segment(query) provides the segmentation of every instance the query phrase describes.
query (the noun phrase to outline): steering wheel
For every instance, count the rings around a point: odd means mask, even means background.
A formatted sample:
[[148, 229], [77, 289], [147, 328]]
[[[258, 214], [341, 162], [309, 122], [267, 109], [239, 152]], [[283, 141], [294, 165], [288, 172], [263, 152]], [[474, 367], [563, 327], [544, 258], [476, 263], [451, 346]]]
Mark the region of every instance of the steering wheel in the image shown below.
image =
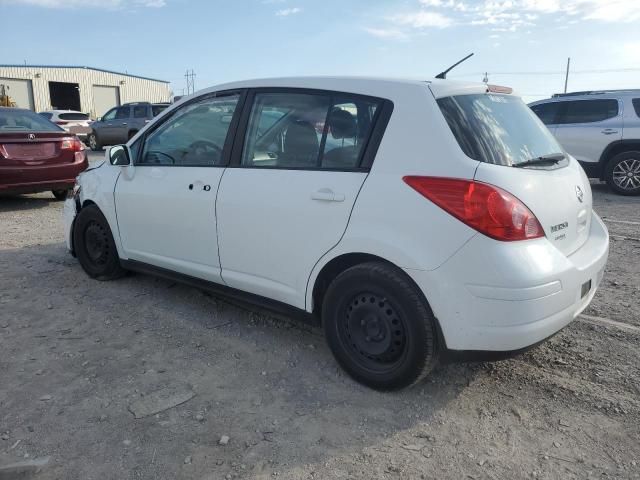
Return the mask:
[[210, 152], [214, 152], [217, 156], [217, 160], [220, 160], [222, 157], [222, 148], [215, 143], [211, 141], [207, 140], [199, 140], [192, 143], [189, 147], [189, 152], [196, 155], [202, 155]]

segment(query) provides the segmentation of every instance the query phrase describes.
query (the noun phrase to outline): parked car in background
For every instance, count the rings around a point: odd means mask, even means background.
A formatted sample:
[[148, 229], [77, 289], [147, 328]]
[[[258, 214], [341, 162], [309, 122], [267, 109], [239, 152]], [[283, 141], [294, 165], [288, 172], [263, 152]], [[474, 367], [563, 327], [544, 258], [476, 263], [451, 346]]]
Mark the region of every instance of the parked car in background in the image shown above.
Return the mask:
[[0, 194], [11, 194], [34, 193], [51, 190], [56, 199], [62, 200], [73, 186], [77, 175], [88, 167], [88, 163], [86, 152], [82, 143], [77, 136], [71, 134], [41, 116], [29, 110], [16, 108], [0, 107]]
[[580, 163], [589, 177], [605, 180], [612, 190], [623, 195], [640, 195], [640, 89], [633, 90], [588, 91], [554, 95], [552, 98], [534, 102], [529, 105], [555, 136], [567, 152], [575, 157]]
[[68, 110], [51, 110], [38, 113], [40, 115], [59, 126], [69, 133], [78, 136], [83, 142], [91, 131], [90, 123], [93, 122], [88, 114], [76, 111]]
[[167, 108], [170, 104], [164, 103], [134, 102], [121, 105], [110, 110], [90, 125], [91, 130], [88, 136], [87, 141], [90, 148], [95, 151], [99, 151], [106, 145], [112, 145], [124, 143], [130, 139], [152, 119]]
[[209, 89], [171, 107], [127, 144], [110, 148], [106, 163], [79, 176], [74, 196], [67, 199], [64, 210], [67, 245], [90, 277], [105, 280], [118, 278], [128, 269], [170, 277], [229, 296], [248, 298], [265, 306], [310, 317], [320, 322], [336, 359], [351, 376], [376, 389], [402, 388], [423, 378], [444, 355], [483, 351], [501, 355], [534, 345], [565, 327], [590, 303], [603, 276], [609, 245], [607, 229], [592, 209], [590, 182], [576, 160], [568, 155], [528, 107], [508, 88], [440, 80], [427, 82], [369, 78], [309, 77], [238, 82]]

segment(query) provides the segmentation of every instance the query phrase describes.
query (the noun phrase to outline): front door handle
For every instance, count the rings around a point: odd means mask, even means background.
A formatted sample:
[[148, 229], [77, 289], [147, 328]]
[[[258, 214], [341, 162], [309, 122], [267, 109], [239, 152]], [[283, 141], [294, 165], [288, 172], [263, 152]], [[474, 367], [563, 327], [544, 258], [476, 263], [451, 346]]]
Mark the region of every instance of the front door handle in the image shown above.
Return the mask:
[[123, 122], [122, 125], [125, 126], [128, 124], [125, 122]]
[[617, 130], [609, 128], [606, 129], [602, 130], [601, 134], [602, 133], [606, 135], [608, 135], [617, 134], [618, 132]]
[[345, 194], [338, 194], [334, 193], [331, 189], [327, 188], [322, 188], [311, 194], [311, 199], [319, 201], [326, 201], [341, 202], [345, 200]]

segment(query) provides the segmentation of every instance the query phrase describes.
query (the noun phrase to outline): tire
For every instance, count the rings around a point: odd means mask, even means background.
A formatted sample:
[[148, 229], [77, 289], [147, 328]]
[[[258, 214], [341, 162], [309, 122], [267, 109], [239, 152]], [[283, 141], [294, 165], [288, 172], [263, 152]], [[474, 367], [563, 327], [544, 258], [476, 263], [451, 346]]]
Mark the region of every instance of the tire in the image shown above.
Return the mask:
[[122, 276], [127, 272], [120, 266], [120, 261], [110, 228], [106, 219], [97, 206], [91, 204], [81, 209], [74, 222], [73, 233], [73, 243], [76, 255], [84, 271], [92, 278], [100, 280], [113, 280]]
[[607, 163], [605, 171], [605, 179], [610, 188], [617, 193], [623, 195], [640, 195], [640, 151], [628, 151], [616, 155]]
[[66, 200], [68, 191], [70, 191], [67, 189], [63, 189], [65, 190], [52, 190], [52, 193], [56, 200], [61, 201], [62, 201]]
[[329, 286], [322, 304], [322, 320], [327, 342], [339, 364], [355, 380], [377, 390], [396, 390], [415, 384], [424, 378], [435, 366], [438, 356], [436, 321], [429, 306], [421, 293], [406, 274], [394, 266], [381, 262], [369, 262], [351, 267], [337, 276]]
[[92, 131], [87, 137], [87, 140], [88, 144], [92, 151], [101, 151], [103, 147], [99, 141], [96, 133]]

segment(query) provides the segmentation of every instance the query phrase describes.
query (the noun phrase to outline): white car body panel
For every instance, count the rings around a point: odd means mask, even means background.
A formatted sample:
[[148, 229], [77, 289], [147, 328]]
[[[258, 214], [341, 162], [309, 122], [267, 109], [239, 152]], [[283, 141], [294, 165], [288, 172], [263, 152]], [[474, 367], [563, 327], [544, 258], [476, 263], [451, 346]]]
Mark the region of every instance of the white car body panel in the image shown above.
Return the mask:
[[[591, 190], [575, 160], [556, 170], [517, 169], [478, 162], [465, 156], [434, 100], [443, 96], [485, 92], [487, 86], [436, 80], [430, 82], [356, 78], [314, 77], [247, 81], [221, 85], [180, 100], [154, 119], [128, 143], [136, 142], [144, 132], [195, 96], [216, 91], [257, 87], [282, 87], [320, 89], [374, 96], [391, 100], [395, 107], [369, 173], [275, 169], [222, 168], [118, 167], [107, 164], [81, 174], [80, 204], [90, 201], [97, 204], [107, 218], [121, 259], [139, 261], [250, 292], [313, 312], [313, 286], [322, 270], [331, 260], [346, 254], [363, 253], [379, 257], [403, 269], [422, 290], [440, 324], [447, 348], [459, 350], [513, 350], [529, 346], [557, 332], [579, 314], [594, 296], [608, 256], [608, 233], [591, 208]], [[548, 236], [527, 241], [501, 242], [480, 234], [417, 193], [402, 180], [407, 175], [439, 176], [481, 181], [503, 188], [523, 201], [539, 219]], [[198, 191], [198, 202], [189, 201], [187, 186], [211, 185], [210, 196]], [[65, 226], [70, 232], [76, 212], [73, 200], [65, 204]], [[329, 190], [344, 201], [312, 200], [314, 192]], [[568, 221], [564, 240], [552, 238], [550, 227]], [[581, 298], [582, 286], [591, 280], [591, 289]], [[583, 190], [583, 202], [577, 201], [575, 185]]]

